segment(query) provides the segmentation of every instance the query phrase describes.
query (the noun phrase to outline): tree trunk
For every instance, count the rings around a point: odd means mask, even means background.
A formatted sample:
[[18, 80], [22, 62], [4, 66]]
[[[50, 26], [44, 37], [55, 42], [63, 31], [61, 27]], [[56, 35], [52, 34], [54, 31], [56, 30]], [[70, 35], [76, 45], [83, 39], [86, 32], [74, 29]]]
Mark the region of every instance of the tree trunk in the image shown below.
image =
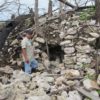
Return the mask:
[[36, 32], [37, 35], [38, 33], [38, 16], [39, 18], [38, 13], [38, 0], [35, 0], [35, 24], [36, 28], [35, 26]]
[[100, 24], [100, 0], [95, 0], [96, 12], [96, 23], [99, 24]]
[[[61, 2], [59, 2], [60, 4], [59, 3], [60, 7], [59, 14], [62, 21], [65, 17], [65, 11], [64, 7], [65, 9], [65, 4]], [[63, 0], [65, 1], [67, 0]]]
[[52, 2], [53, 1], [49, 0], [48, 9], [48, 15], [49, 17], [52, 16]]

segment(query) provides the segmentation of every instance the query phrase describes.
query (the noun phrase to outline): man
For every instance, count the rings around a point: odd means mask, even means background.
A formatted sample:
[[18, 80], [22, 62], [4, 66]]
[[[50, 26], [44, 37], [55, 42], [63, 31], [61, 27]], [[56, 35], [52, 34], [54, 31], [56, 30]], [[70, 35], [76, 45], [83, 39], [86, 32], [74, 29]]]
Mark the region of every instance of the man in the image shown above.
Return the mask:
[[30, 30], [26, 30], [25, 33], [25, 37], [24, 35], [23, 39], [21, 43], [22, 51], [22, 55], [24, 63], [24, 68], [26, 73], [31, 74], [32, 69], [36, 69], [38, 67], [38, 63], [34, 58], [34, 49], [33, 44], [31, 38], [32, 40], [32, 33], [34, 33]]

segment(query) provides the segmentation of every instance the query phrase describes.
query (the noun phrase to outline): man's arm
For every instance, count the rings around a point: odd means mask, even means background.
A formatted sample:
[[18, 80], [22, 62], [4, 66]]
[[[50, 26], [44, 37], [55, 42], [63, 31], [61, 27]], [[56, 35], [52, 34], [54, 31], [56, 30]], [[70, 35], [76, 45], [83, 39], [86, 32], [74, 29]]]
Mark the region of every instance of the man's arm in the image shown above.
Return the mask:
[[29, 63], [29, 60], [27, 56], [26, 49], [24, 48], [22, 48], [22, 53], [25, 59], [25, 62], [28, 63]]
[[29, 63], [29, 60], [27, 56], [26, 49], [27, 48], [22, 48], [22, 53], [25, 59], [25, 62], [28, 63]]

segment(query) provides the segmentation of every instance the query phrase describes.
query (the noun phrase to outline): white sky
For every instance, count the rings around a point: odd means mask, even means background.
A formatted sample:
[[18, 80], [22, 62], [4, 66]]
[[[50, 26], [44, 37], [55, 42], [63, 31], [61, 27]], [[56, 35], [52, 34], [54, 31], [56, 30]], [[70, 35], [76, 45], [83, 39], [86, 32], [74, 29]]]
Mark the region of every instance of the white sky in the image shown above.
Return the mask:
[[[39, 0], [39, 8], [41, 12], [44, 12], [44, 10], [42, 8], [47, 9], [48, 8], [48, 0]], [[27, 7], [34, 8], [34, 2], [35, 0], [20, 0], [22, 4], [25, 4]], [[11, 14], [7, 12], [5, 13], [5, 12], [0, 13], [0, 20], [3, 20], [3, 19], [8, 19], [8, 16], [10, 16]], [[13, 10], [14, 13], [16, 11], [15, 9], [17, 8], [15, 6], [10, 7], [12, 11]], [[3, 0], [0, 0], [0, 6], [3, 1]], [[10, 0], [9, 0], [10, 1]], [[25, 7], [26, 8], [26, 7]], [[28, 9], [27, 9], [28, 10]], [[15, 10], [15, 11], [14, 11]], [[42, 11], [41, 10], [42, 10]], [[25, 12], [25, 11], [24, 11]]]
[[[8, 8], [13, 11], [11, 12], [6, 12], [8, 11], [4, 12], [1, 12], [0, 15], [0, 20], [4, 20], [9, 19], [11, 14], [16, 13], [16, 5], [12, 5]], [[39, 0], [39, 13], [44, 14], [42, 13], [47, 12], [48, 5], [48, 1], [50, 0]], [[34, 8], [34, 4], [35, 0], [20, 0], [22, 4], [24, 4], [28, 7], [33, 8]], [[28, 9], [26, 9], [25, 5], [23, 8], [25, 9], [21, 11], [24, 13], [28, 11]], [[81, 1], [81, 4], [85, 1], [87, 0], [78, 0], [76, 1]], [[1, 4], [1, 3], [5, 0], [0, 0], [0, 6]], [[69, 0], [70, 2], [74, 4], [73, 0]], [[54, 1], [58, 1], [56, 0], [51, 0]], [[56, 4], [55, 5], [57, 5], [57, 2], [55, 2]], [[10, 1], [12, 0], [8, 0]], [[56, 7], [57, 7], [58, 6], [56, 6]]]

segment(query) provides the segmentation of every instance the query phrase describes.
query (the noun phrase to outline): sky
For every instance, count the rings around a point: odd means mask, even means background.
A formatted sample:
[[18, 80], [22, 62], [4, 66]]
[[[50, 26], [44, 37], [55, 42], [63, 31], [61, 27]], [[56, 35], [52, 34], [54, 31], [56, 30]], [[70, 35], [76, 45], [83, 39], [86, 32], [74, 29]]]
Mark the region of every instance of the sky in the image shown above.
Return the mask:
[[[6, 20], [10, 18], [11, 14], [15, 13], [16, 15], [17, 11], [16, 13], [17, 9], [17, 6], [14, 4], [13, 4], [9, 6], [8, 7], [10, 11], [6, 11], [0, 12], [0, 20]], [[28, 9], [25, 9], [29, 7], [34, 9], [34, 4], [35, 0], [20, 0], [21, 4], [23, 4], [22, 8], [21, 13], [23, 13], [23, 14], [28, 12]], [[39, 14], [43, 14], [43, 13], [47, 12], [48, 6], [48, 1], [50, 0], [39, 0]], [[53, 1], [57, 1], [58, 0], [51, 0], [54, 2], [55, 6], [54, 4], [54, 9], [59, 8], [57, 6], [59, 3]], [[84, 1], [87, 1], [85, 0], [77, 0], [78, 2], [81, 1], [80, 4], [83, 4]], [[1, 5], [4, 0], [0, 0], [0, 5]], [[70, 2], [74, 4], [73, 0], [69, 0]], [[12, 0], [8, 0], [10, 1]], [[90, 4], [90, 3], [89, 2], [89, 4]]]
[[[0, 12], [0, 20], [4, 20], [8, 19], [11, 15], [12, 13], [16, 13], [16, 5], [12, 4], [14, 5], [9, 6], [9, 9], [13, 11], [10, 12], [6, 11]], [[36, 0], [20, 0], [21, 3], [25, 5], [25, 6], [22, 7], [22, 9], [25, 9], [21, 12], [24, 13], [25, 11], [25, 13], [29, 10], [25, 8], [28, 8], [26, 7], [34, 8], [34, 1]], [[43, 13], [47, 11], [48, 5], [48, 0], [39, 0], [39, 7], [40, 11], [39, 9], [40, 12], [38, 13]], [[0, 0], [0, 4], [2, 4], [3, 0]]]

